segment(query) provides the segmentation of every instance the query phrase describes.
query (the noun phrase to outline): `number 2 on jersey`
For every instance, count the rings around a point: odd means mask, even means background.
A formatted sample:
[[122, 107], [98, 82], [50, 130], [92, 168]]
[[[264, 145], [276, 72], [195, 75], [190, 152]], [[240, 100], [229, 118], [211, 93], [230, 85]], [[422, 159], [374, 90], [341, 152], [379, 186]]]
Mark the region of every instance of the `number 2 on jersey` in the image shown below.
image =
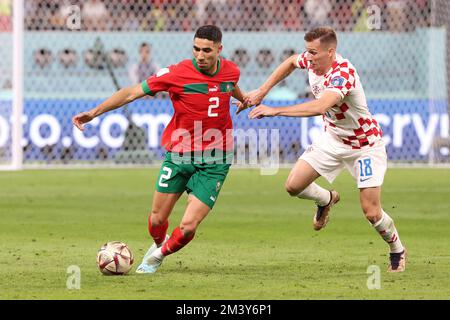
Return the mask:
[[163, 179], [166, 180], [170, 178], [172, 173], [172, 169], [168, 167], [164, 166], [162, 170], [165, 173], [161, 173], [159, 181], [159, 186], [162, 187], [168, 187], [168, 183], [163, 183]]
[[211, 97], [209, 100], [210, 104], [211, 103], [208, 108], [208, 116], [211, 117], [218, 117], [218, 113], [216, 113], [212, 112], [212, 110], [219, 107], [219, 97]]

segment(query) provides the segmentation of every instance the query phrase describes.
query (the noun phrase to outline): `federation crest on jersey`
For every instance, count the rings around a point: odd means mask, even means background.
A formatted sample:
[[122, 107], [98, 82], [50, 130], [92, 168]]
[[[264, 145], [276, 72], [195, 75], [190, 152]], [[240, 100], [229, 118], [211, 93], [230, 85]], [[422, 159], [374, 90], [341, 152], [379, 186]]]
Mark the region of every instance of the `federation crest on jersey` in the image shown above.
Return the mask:
[[331, 79], [331, 86], [334, 87], [338, 87], [342, 86], [344, 82], [344, 78], [340, 76], [337, 76]]
[[216, 185], [216, 192], [218, 192], [221, 186], [221, 184], [219, 180]]

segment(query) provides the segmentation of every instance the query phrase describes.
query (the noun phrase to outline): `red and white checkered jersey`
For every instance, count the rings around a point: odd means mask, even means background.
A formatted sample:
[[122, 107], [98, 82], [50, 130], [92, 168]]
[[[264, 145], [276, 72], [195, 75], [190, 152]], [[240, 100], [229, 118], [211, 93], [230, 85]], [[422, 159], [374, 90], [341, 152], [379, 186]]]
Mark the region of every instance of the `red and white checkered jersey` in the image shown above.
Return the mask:
[[382, 132], [381, 128], [370, 112], [368, 108], [364, 91], [357, 72], [354, 66], [349, 61], [338, 54], [330, 69], [323, 75], [318, 75], [310, 68], [310, 63], [307, 59], [307, 52], [298, 55], [296, 62], [298, 68], [304, 69], [308, 69], [309, 81], [310, 87], [316, 99], [319, 99], [325, 90], [329, 90], [335, 92], [340, 95], [341, 99], [339, 103], [333, 106], [323, 117], [325, 125], [325, 130], [342, 142], [346, 145], [350, 146], [354, 149], [359, 149], [366, 146], [372, 146], [377, 142], [381, 140]]

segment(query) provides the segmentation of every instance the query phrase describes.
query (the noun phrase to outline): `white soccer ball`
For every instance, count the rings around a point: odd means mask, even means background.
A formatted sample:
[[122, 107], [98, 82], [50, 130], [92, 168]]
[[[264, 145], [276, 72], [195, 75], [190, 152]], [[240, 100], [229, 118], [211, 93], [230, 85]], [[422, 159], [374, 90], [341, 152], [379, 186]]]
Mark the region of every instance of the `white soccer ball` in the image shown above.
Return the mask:
[[97, 264], [99, 269], [103, 274], [108, 275], [123, 275], [129, 272], [131, 268], [134, 261], [134, 256], [128, 245], [122, 242], [118, 241], [113, 241], [104, 244], [99, 250], [97, 254]]

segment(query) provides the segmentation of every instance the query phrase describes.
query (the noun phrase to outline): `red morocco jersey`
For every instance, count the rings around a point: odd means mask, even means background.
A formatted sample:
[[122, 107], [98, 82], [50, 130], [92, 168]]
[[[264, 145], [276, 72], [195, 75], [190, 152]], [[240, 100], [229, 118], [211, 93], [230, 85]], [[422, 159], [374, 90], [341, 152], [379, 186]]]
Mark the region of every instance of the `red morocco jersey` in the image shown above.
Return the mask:
[[142, 82], [142, 88], [146, 94], [153, 95], [161, 91], [167, 91], [173, 104], [174, 114], [170, 122], [163, 132], [162, 139], [162, 144], [167, 151], [180, 152], [201, 151], [205, 150], [218, 149], [225, 151], [233, 151], [233, 143], [232, 122], [230, 114], [230, 100], [234, 89], [240, 77], [240, 71], [237, 65], [223, 58], [219, 58], [217, 71], [212, 75], [202, 73], [196, 63], [195, 59], [187, 60], [160, 70], [154, 75]]

